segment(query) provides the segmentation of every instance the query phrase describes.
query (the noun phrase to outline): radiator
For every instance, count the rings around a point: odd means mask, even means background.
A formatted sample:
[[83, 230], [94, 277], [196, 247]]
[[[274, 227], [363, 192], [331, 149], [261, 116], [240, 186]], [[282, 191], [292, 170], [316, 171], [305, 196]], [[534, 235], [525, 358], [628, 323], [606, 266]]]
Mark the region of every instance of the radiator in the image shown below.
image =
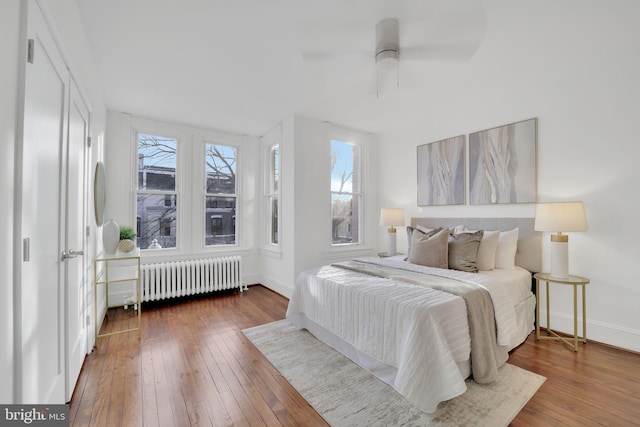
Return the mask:
[[205, 293], [215, 291], [233, 289], [238, 288], [242, 293], [246, 288], [242, 281], [241, 256], [230, 256], [193, 260], [185, 260], [147, 264], [141, 265], [142, 297], [143, 302], [167, 299]]

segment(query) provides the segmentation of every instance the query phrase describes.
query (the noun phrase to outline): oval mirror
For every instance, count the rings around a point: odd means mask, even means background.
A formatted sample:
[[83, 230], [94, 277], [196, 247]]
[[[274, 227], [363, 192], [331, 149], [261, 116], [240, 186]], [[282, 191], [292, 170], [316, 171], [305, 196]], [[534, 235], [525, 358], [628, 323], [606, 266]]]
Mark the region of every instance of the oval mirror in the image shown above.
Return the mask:
[[103, 223], [103, 218], [105, 206], [106, 199], [105, 194], [105, 173], [104, 166], [102, 162], [97, 162], [95, 171], [94, 182], [94, 207], [96, 223], [100, 227]]

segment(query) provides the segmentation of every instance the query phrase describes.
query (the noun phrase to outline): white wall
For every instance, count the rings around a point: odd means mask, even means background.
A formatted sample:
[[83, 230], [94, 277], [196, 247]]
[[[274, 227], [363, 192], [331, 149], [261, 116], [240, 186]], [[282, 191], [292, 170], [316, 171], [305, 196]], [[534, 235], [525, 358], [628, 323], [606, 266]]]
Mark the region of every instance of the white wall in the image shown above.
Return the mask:
[[[466, 66], [448, 70], [455, 77], [456, 85], [440, 87], [437, 71], [430, 78], [431, 83], [419, 93], [425, 100], [416, 100], [416, 115], [406, 119], [398, 130], [380, 137], [380, 205], [405, 207], [407, 216], [504, 217], [534, 217], [535, 205], [420, 207], [416, 205], [416, 146], [446, 138], [534, 117], [538, 117], [538, 201], [584, 200], [589, 230], [584, 233], [570, 233], [570, 273], [589, 277], [592, 281], [587, 287], [587, 335], [591, 339], [640, 352], [640, 287], [636, 278], [640, 255], [635, 224], [640, 216], [640, 202], [637, 197], [640, 174], [637, 165], [640, 150], [637, 140], [637, 119], [640, 115], [640, 58], [638, 52], [640, 4], [632, 1], [598, 2], [538, 2], [516, 7], [510, 1], [486, 1], [488, 21], [486, 37], [476, 56]], [[551, 287], [551, 326], [567, 332], [573, 331], [571, 288]], [[549, 268], [549, 243], [545, 234], [543, 248], [544, 270]], [[398, 250], [406, 249], [406, 233], [399, 233]], [[380, 232], [381, 249], [384, 242]]]
[[[0, 402], [7, 403], [15, 401], [13, 394], [14, 385], [14, 314], [14, 298], [13, 287], [20, 285], [13, 273], [14, 255], [19, 262], [21, 255], [20, 242], [13, 240], [11, 232], [15, 227], [14, 209], [15, 187], [14, 175], [16, 171], [14, 160], [15, 148], [21, 143], [18, 127], [20, 120], [20, 90], [22, 83], [20, 65], [24, 57], [24, 44], [23, 8], [27, 3], [10, 0], [0, 0], [0, 50], [3, 56], [0, 72], [0, 92], [2, 100], [0, 104], [0, 190], [0, 198], [5, 201], [0, 208], [0, 222], [5, 227], [6, 233], [0, 243], [0, 280], [3, 284], [0, 288], [0, 376]], [[101, 89], [97, 79], [75, 1], [70, 0], [55, 2], [47, 2], [45, 9], [49, 20], [65, 58], [85, 97], [93, 109], [92, 116], [92, 134], [96, 141], [104, 132], [105, 112]], [[94, 144], [92, 151], [92, 167], [100, 154], [100, 144]], [[89, 250], [89, 260], [95, 252], [93, 245]], [[91, 230], [92, 237], [96, 230], [95, 223]], [[88, 208], [92, 208], [92, 200], [89, 200]]]
[[[372, 254], [376, 244], [376, 233], [379, 221], [377, 207], [377, 153], [376, 138], [366, 133], [303, 117], [295, 116], [295, 143], [296, 149], [294, 179], [296, 184], [294, 198], [296, 206], [295, 213], [295, 260], [294, 277], [307, 268], [359, 256]], [[331, 151], [331, 139], [358, 144], [361, 148], [361, 176], [364, 190], [363, 201], [363, 225], [361, 229], [361, 244], [357, 246], [331, 246], [331, 207], [330, 203]]]
[[[279, 218], [280, 222], [279, 235], [279, 246], [267, 245], [267, 228], [266, 217], [267, 207], [262, 196], [258, 216], [262, 219], [259, 233], [258, 231], [260, 283], [283, 295], [290, 295], [295, 261], [294, 254], [295, 204], [295, 178], [294, 163], [295, 158], [294, 117], [291, 116], [261, 137], [261, 157], [260, 166], [261, 176], [265, 178], [267, 169], [267, 151], [272, 144], [279, 143], [280, 169], [280, 205]], [[263, 191], [267, 186], [263, 183], [260, 187]]]
[[[371, 135], [300, 116], [293, 116], [282, 123], [281, 161], [282, 165], [282, 252], [278, 257], [261, 250], [262, 283], [285, 296], [291, 296], [295, 279], [299, 273], [306, 269], [357, 256], [371, 255], [376, 247], [376, 234], [378, 227], [377, 188], [377, 139]], [[353, 246], [331, 247], [330, 178], [331, 174], [330, 139], [359, 144], [362, 149], [362, 177], [365, 190], [363, 211], [362, 244]]]

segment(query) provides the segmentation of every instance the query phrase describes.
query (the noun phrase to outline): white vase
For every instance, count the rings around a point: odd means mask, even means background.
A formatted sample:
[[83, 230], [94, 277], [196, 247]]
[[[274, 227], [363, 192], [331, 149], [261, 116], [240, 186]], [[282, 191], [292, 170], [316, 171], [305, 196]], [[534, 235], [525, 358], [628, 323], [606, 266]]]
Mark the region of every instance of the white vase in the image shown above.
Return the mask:
[[103, 226], [102, 234], [104, 251], [107, 254], [115, 254], [117, 249], [118, 244], [120, 239], [120, 228], [118, 224], [112, 220], [108, 220]]

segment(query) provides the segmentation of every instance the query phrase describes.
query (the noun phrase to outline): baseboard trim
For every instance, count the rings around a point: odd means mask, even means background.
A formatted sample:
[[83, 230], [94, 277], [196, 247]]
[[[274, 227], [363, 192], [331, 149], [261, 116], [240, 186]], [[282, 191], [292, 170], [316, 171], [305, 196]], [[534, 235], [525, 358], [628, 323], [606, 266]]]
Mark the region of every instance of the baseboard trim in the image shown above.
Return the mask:
[[280, 295], [288, 299], [291, 297], [293, 290], [292, 286], [289, 286], [282, 282], [264, 277], [262, 277], [260, 284], [264, 287], [271, 290]]
[[[636, 330], [608, 323], [590, 320], [587, 315], [587, 340], [596, 342], [618, 349], [628, 351], [634, 353], [640, 353], [640, 330]], [[573, 316], [562, 313], [551, 312], [550, 317], [551, 329], [560, 333], [572, 335], [573, 331]], [[540, 312], [541, 328], [546, 326], [546, 311], [542, 310]], [[578, 333], [582, 334], [582, 322], [579, 318], [578, 325]]]

